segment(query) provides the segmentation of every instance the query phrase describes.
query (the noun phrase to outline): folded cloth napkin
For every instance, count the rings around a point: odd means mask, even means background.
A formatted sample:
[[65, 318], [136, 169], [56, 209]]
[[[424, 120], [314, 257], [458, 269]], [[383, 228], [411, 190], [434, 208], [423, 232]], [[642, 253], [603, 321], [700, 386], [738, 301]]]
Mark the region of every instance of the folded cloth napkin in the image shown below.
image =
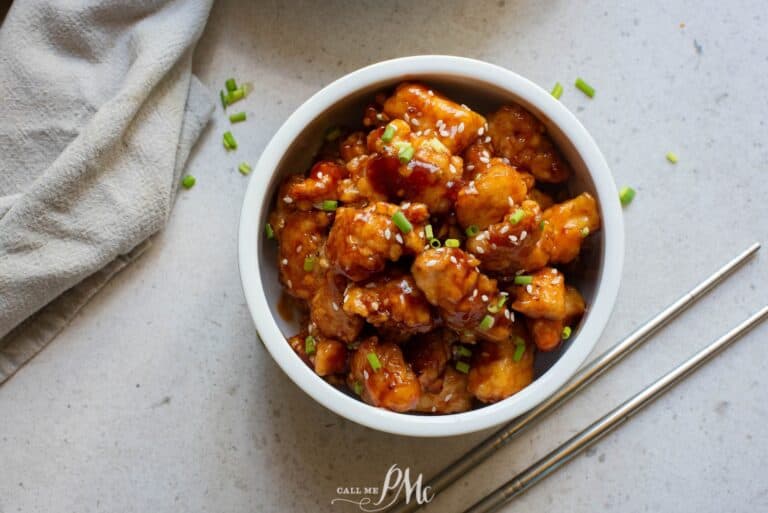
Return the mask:
[[172, 206], [180, 175], [192, 146], [210, 117], [214, 101], [191, 72], [192, 51], [206, 23], [212, 0], [25, 0], [14, 2], [0, 30], [0, 268], [0, 384], [44, 347], [112, 276], [146, 249], [150, 237], [163, 227]]

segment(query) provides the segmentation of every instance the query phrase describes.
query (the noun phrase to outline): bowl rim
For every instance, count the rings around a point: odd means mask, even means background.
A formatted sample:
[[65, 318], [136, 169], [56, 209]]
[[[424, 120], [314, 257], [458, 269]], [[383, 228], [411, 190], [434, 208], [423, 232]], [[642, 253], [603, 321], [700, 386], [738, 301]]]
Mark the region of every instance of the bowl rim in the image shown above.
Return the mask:
[[[566, 107], [538, 85], [512, 71], [490, 63], [469, 58], [443, 55], [419, 55], [382, 61], [359, 69], [341, 77], [314, 94], [293, 112], [278, 130], [264, 149], [254, 169], [244, 197], [239, 223], [238, 260], [243, 290], [250, 313], [260, 338], [275, 361], [295, 384], [316, 401], [337, 414], [364, 426], [394, 434], [422, 437], [434, 437], [466, 434], [503, 424], [535, 407], [561, 387], [572, 377], [594, 348], [609, 319], [618, 293], [624, 258], [624, 237], [622, 213], [615, 184], [605, 159], [590, 134]], [[308, 124], [330, 107], [361, 89], [380, 83], [415, 78], [421, 75], [439, 75], [490, 84], [522, 98], [541, 111], [570, 140], [592, 178], [602, 214], [602, 265], [597, 280], [593, 302], [572, 344], [545, 373], [521, 391], [502, 401], [463, 413], [437, 416], [403, 414], [371, 406], [334, 388], [313, 372], [293, 351], [273, 318], [263, 286], [258, 257], [264, 239], [260, 224], [265, 208], [269, 208], [272, 198], [267, 196], [269, 184], [285, 153]]]

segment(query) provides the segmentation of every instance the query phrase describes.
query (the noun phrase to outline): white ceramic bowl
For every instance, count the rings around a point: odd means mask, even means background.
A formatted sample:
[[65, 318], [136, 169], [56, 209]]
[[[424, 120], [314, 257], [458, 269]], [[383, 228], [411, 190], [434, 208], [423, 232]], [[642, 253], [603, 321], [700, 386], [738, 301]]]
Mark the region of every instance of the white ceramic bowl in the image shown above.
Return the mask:
[[[623, 261], [624, 241], [622, 214], [615, 185], [605, 160], [591, 136], [571, 112], [539, 86], [510, 71], [488, 63], [464, 58], [432, 55], [408, 57], [381, 62], [353, 72], [333, 82], [312, 96], [289, 117], [267, 145], [255, 169], [244, 199], [239, 228], [239, 265], [245, 296], [259, 335], [273, 358], [295, 383], [315, 400], [340, 415], [368, 427], [402, 435], [433, 437], [469, 433], [504, 423], [533, 408], [564, 384], [576, 371], [594, 347], [607, 322], [618, 291]], [[264, 227], [278, 185], [287, 174], [306, 171], [328, 128], [342, 124], [359, 126], [364, 107], [378, 93], [404, 80], [419, 80], [484, 114], [511, 100], [521, 104], [541, 120], [576, 172], [567, 187], [574, 193], [588, 191], [597, 198], [602, 218], [602, 230], [589, 238], [582, 254], [576, 284], [587, 302], [588, 310], [578, 328], [558, 352], [537, 354], [535, 382], [504, 401], [464, 413], [438, 416], [397, 413], [371, 406], [331, 386], [305, 365], [285, 340], [299, 331], [299, 325], [283, 320], [276, 310], [280, 295], [275, 244], [264, 237]]]

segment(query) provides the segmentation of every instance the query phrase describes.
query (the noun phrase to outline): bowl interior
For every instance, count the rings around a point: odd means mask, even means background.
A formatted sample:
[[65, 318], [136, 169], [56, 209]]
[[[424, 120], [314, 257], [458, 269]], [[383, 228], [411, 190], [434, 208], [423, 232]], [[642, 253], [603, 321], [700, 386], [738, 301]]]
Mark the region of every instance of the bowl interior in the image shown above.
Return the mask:
[[[387, 92], [403, 80], [415, 79], [425, 83], [457, 102], [466, 104], [475, 111], [485, 115], [510, 102], [518, 103], [527, 109], [545, 124], [549, 133], [574, 170], [573, 176], [567, 184], [568, 193], [572, 195], [587, 191], [599, 199], [595, 185], [584, 161], [564, 133], [536, 107], [525, 100], [494, 84], [460, 76], [420, 74], [416, 77], [405, 75], [372, 84], [346, 97], [316, 116], [294, 140], [279, 162], [267, 188], [268, 208], [263, 209], [261, 218], [254, 229], [261, 230], [274, 204], [275, 196], [280, 183], [287, 175], [306, 172], [310, 167], [328, 129], [339, 125], [360, 130], [363, 111], [378, 92]], [[603, 264], [604, 235], [601, 231], [586, 240], [577, 264], [565, 269], [569, 283], [577, 287], [584, 297], [587, 305], [587, 312], [581, 322], [582, 326], [590, 314], [589, 309], [595, 298]], [[281, 286], [278, 281], [276, 244], [262, 244], [263, 238], [255, 237], [259, 246], [257, 253], [264, 290], [272, 316], [286, 339], [301, 330], [297, 316], [288, 316], [280, 306]], [[543, 375], [578, 338], [579, 330], [575, 327], [573, 335], [559, 350], [547, 353], [538, 352], [536, 359], [536, 377]], [[328, 389], [335, 390], [332, 386], [326, 383]], [[601, 216], [605, 216], [601, 206]]]

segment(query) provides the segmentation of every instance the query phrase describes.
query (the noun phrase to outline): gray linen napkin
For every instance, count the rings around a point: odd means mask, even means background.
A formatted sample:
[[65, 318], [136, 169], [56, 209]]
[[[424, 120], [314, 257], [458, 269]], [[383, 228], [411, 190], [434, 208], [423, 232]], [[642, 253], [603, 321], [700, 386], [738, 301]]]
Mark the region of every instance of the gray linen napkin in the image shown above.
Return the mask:
[[0, 385], [50, 341], [113, 275], [147, 249], [149, 237], [162, 228], [171, 210], [179, 178], [191, 148], [210, 117], [214, 102], [200, 82], [191, 74], [191, 55], [207, 19], [212, 0], [148, 0], [128, 2], [117, 0], [21, 0], [14, 3], [0, 31]]

